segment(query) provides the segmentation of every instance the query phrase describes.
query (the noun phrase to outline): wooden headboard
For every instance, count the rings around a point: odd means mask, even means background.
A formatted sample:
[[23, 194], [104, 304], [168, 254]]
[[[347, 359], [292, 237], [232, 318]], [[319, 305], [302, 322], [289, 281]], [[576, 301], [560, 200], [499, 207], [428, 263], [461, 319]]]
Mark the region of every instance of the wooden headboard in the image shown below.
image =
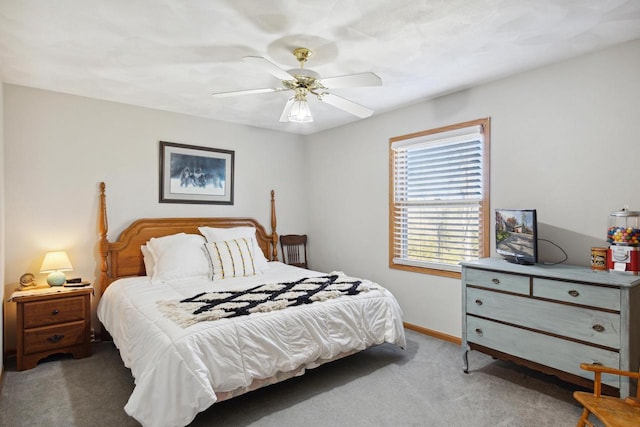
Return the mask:
[[206, 226], [220, 228], [225, 228], [243, 226], [251, 226], [256, 228], [256, 238], [267, 259], [273, 261], [277, 260], [277, 243], [275, 201], [275, 192], [271, 190], [271, 234], [267, 233], [264, 227], [257, 220], [250, 218], [153, 218], [136, 220], [123, 231], [115, 242], [109, 242], [107, 238], [108, 229], [105, 186], [103, 181], [100, 185], [100, 207], [99, 220], [100, 242], [99, 249], [101, 261], [100, 266], [100, 288], [103, 293], [110, 284], [118, 278], [134, 276], [141, 276], [146, 274], [142, 255], [140, 247], [153, 237], [160, 237], [182, 232], [192, 234], [200, 234], [197, 227]]

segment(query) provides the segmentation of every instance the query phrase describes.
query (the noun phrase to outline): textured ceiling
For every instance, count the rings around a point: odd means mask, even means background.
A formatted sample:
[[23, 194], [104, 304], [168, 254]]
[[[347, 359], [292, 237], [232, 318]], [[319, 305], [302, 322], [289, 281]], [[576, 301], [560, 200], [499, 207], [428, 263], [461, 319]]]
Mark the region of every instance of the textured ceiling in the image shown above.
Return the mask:
[[315, 122], [306, 124], [279, 123], [280, 114], [291, 92], [268, 93], [213, 99], [210, 93], [281, 86], [277, 78], [240, 58], [251, 55], [265, 57], [286, 70], [299, 66], [291, 52], [296, 47], [307, 47], [315, 52], [305, 66], [325, 77], [372, 71], [382, 78], [383, 87], [336, 89], [332, 92], [374, 110], [378, 114], [498, 78], [640, 37], [640, 0], [217, 0], [0, 0], [0, 78], [7, 83], [17, 84], [300, 134], [307, 134], [342, 125], [359, 119], [313, 98], [309, 101]]

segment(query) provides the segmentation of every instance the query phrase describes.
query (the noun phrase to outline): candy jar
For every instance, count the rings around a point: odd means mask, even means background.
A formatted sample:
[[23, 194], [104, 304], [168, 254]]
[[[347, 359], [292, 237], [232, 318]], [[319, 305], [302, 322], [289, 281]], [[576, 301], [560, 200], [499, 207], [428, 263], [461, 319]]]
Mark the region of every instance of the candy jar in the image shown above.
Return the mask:
[[609, 271], [620, 272], [636, 275], [640, 275], [640, 212], [630, 211], [626, 208], [619, 211], [611, 212], [608, 223], [607, 240], [610, 246], [607, 252], [607, 268]]
[[607, 241], [611, 245], [640, 246], [640, 212], [634, 211], [629, 211], [626, 207], [621, 210], [610, 213], [608, 224]]

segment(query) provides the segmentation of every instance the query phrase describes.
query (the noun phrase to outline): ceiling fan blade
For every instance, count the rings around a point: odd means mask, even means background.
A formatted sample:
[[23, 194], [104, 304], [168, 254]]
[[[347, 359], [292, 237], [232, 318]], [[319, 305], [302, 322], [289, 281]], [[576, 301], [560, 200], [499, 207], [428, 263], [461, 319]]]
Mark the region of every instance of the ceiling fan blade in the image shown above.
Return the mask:
[[326, 103], [350, 113], [360, 118], [366, 118], [372, 115], [374, 111], [360, 105], [354, 102], [333, 94], [327, 93], [319, 95], [318, 99]]
[[295, 99], [295, 97], [291, 97], [287, 102], [282, 112], [281, 116], [279, 120], [281, 122], [288, 122], [288, 116], [293, 106]]
[[236, 91], [213, 93], [212, 96], [216, 98], [232, 97], [233, 96], [244, 95], [264, 93], [284, 91], [290, 89], [282, 88], [263, 88], [261, 89], [255, 89]]
[[322, 84], [328, 88], [332, 89], [337, 88], [357, 87], [372, 86], [381, 86], [382, 82], [381, 78], [372, 72], [368, 72], [364, 73], [360, 73], [326, 78], [321, 79]]
[[294, 80], [294, 77], [284, 70], [275, 64], [266, 59], [262, 57], [252, 56], [247, 56], [242, 59], [259, 67], [268, 72], [276, 77], [281, 80]]

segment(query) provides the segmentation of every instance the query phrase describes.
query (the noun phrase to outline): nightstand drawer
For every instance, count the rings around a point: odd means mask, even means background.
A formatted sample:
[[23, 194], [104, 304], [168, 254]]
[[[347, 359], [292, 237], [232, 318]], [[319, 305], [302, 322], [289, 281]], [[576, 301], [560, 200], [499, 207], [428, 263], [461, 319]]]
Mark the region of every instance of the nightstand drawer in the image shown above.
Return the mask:
[[619, 311], [620, 309], [620, 290], [617, 288], [611, 288], [574, 283], [570, 282], [558, 281], [540, 278], [533, 278], [533, 296], [563, 301], [577, 304]]
[[503, 291], [529, 295], [530, 291], [530, 280], [528, 277], [505, 273], [474, 269], [466, 269], [466, 285], [471, 285], [489, 288]]
[[34, 368], [41, 359], [56, 353], [65, 353], [72, 354], [75, 358], [88, 357], [91, 353], [90, 331], [91, 325], [91, 296], [94, 288], [88, 287], [78, 289], [56, 288], [49, 288], [24, 294], [15, 291], [11, 298], [17, 303], [17, 360], [16, 367], [18, 371]]
[[70, 323], [33, 329], [24, 332], [24, 355], [46, 351], [81, 344], [85, 342], [85, 321], [79, 321]]
[[24, 304], [24, 328], [26, 329], [41, 326], [84, 320], [88, 314], [85, 311], [85, 296], [75, 296], [73, 297], [52, 299], [50, 300], [28, 302]]

